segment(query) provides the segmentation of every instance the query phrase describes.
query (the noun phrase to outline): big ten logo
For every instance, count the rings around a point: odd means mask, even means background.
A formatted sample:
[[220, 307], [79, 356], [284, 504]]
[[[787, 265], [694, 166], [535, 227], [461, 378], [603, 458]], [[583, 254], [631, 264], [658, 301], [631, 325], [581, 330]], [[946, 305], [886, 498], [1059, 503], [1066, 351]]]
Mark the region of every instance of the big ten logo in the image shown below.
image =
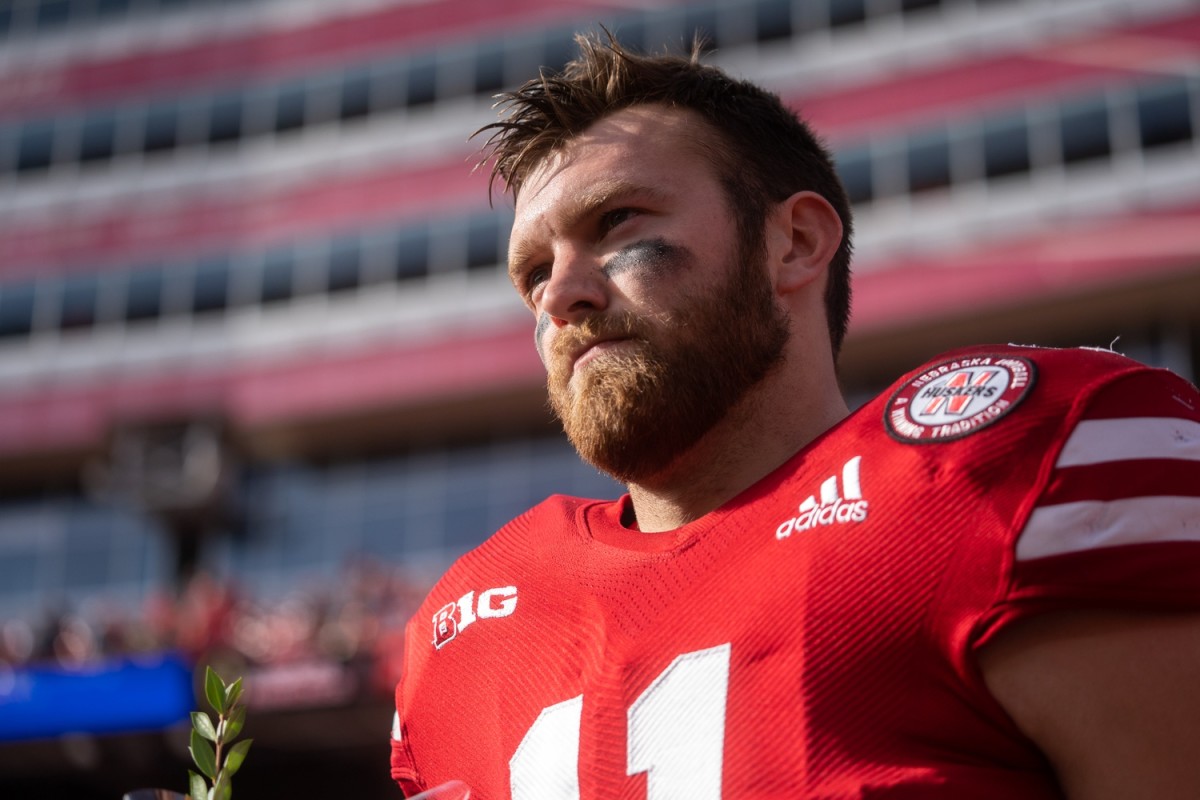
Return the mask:
[[441, 648], [477, 620], [507, 617], [513, 613], [517, 604], [517, 589], [513, 585], [488, 589], [479, 593], [476, 599], [476, 591], [469, 591], [456, 601], [446, 604], [433, 615], [433, 643], [436, 648]]

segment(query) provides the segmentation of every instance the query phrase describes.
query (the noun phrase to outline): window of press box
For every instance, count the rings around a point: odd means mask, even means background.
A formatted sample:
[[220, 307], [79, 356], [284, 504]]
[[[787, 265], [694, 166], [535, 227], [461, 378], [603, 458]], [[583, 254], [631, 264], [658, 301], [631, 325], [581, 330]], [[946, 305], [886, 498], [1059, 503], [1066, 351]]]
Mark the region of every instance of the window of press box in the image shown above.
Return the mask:
[[851, 203], [856, 204], [871, 202], [874, 197], [871, 156], [870, 148], [865, 146], [835, 153], [835, 168], [844, 185]]
[[372, 109], [372, 75], [369, 67], [351, 69], [343, 76], [339, 100], [338, 116], [342, 119], [350, 119], [362, 117], [369, 115]]
[[402, 281], [427, 275], [430, 249], [428, 231], [423, 225], [399, 231], [394, 246], [394, 273], [397, 280]]
[[59, 303], [58, 326], [63, 329], [88, 328], [96, 324], [98, 314], [99, 292], [99, 281], [96, 275], [74, 275], [66, 278], [61, 284]]
[[241, 138], [243, 134], [242, 128], [245, 96], [243, 91], [233, 91], [220, 94], [211, 99], [208, 111], [208, 123], [207, 140], [211, 143], [234, 141]]
[[78, 0], [41, 0], [37, 2], [18, 3], [13, 0], [6, 0], [0, 4], [0, 38], [10, 33], [14, 35], [28, 35], [32, 33], [45, 33], [61, 29], [73, 21], [79, 22], [80, 11], [86, 11], [86, 5]]
[[900, 10], [905, 13], [922, 9], [941, 7], [941, 0], [900, 0]]
[[17, 155], [16, 151], [20, 137], [20, 131], [16, 126], [11, 125], [7, 126], [0, 126], [0, 174], [7, 174], [15, 171]]
[[906, 148], [907, 162], [908, 188], [910, 192], [916, 193], [949, 186], [951, 181], [950, 136], [948, 130], [942, 129], [918, 134], [910, 139]]
[[40, 0], [36, 7], [35, 20], [37, 31], [42, 32], [65, 27], [71, 18], [73, 0]]
[[84, 119], [81, 127], [78, 160], [84, 162], [98, 161], [111, 159], [115, 152], [117, 133], [117, 114], [112, 110], [89, 113]]
[[406, 106], [412, 107], [429, 104], [437, 100], [437, 69], [434, 55], [430, 53], [424, 53], [413, 58], [408, 65], [407, 74]]
[[136, 321], [154, 319], [161, 316], [164, 285], [163, 267], [159, 266], [144, 266], [130, 273], [126, 284], [124, 318], [128, 321]]
[[274, 130], [278, 132], [284, 132], [302, 127], [306, 121], [307, 85], [302, 81], [290, 81], [279, 88], [275, 101]]
[[1147, 86], [1139, 87], [1136, 92], [1136, 101], [1140, 137], [1143, 148], [1151, 148], [1191, 140], [1193, 136], [1193, 121], [1187, 80], [1179, 79]]
[[261, 266], [260, 301], [264, 304], [268, 304], [290, 300], [293, 295], [295, 256], [291, 249], [268, 251], [264, 256]]
[[632, 50], [643, 52], [654, 49], [654, 46], [647, 47], [646, 42], [647, 31], [649, 24], [645, 14], [627, 14], [614, 21], [612, 30], [617, 39]]
[[985, 173], [988, 179], [1017, 173], [1028, 173], [1030, 168], [1029, 128], [1024, 109], [1015, 114], [985, 120], [982, 134], [983, 152]]
[[22, 4], [8, 0], [0, 4], [0, 39], [9, 31], [15, 34], [50, 33], [68, 26], [76, 27], [119, 20], [134, 14], [160, 14], [190, 7], [218, 5], [231, 0], [27, 0]]
[[760, 42], [764, 42], [789, 38], [793, 35], [792, 16], [792, 9], [790, 0], [766, 0], [755, 4], [755, 37]]
[[497, 214], [477, 214], [468, 221], [467, 238], [467, 269], [496, 266], [501, 260], [501, 222]]
[[23, 123], [17, 145], [16, 167], [18, 172], [27, 172], [46, 169], [50, 166], [53, 156], [55, 128], [54, 122], [50, 120], [34, 120]]
[[1067, 164], [1097, 158], [1109, 157], [1112, 151], [1110, 136], [1109, 107], [1104, 94], [1065, 102], [1060, 106], [1059, 125], [1062, 161]]
[[359, 287], [361, 279], [362, 245], [358, 235], [337, 237], [330, 242], [326, 273], [326, 289], [330, 294], [349, 290]]
[[227, 254], [217, 254], [205, 257], [196, 264], [193, 274], [192, 286], [191, 309], [193, 313], [204, 313], [222, 310], [226, 307], [229, 291], [231, 272], [231, 260]]
[[28, 336], [32, 329], [35, 294], [35, 285], [31, 282], [7, 284], [0, 286], [0, 337]]
[[155, 102], [145, 108], [142, 129], [141, 149], [147, 153], [173, 149], [178, 145], [179, 109], [175, 101], [165, 100]]
[[573, 39], [573, 29], [564, 29], [560, 28], [547, 32], [543, 39], [543, 46], [542, 65], [553, 71], [559, 71], [578, 54]]
[[96, 0], [94, 7], [98, 16], [106, 16], [113, 17], [126, 14], [135, 7], [137, 0]]
[[701, 6], [683, 6], [684, 15], [682, 28], [689, 45], [692, 35], [699, 35], [704, 39], [706, 52], [710, 52], [721, 47], [723, 36], [723, 26], [719, 25], [718, 13], [717, 8]]
[[501, 90], [505, 85], [505, 58], [508, 44], [502, 39], [487, 38], [478, 44], [474, 59], [473, 70], [473, 89], [476, 94], [489, 94]]
[[828, 15], [829, 27], [834, 28], [846, 25], [865, 22], [867, 16], [866, 5], [866, 0], [828, 0]]

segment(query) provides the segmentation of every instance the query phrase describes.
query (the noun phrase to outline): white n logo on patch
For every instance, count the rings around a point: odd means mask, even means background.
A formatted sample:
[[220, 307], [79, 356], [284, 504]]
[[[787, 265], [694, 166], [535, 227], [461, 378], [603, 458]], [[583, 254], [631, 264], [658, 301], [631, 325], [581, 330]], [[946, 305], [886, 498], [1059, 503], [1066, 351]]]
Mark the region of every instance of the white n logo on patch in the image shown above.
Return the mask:
[[818, 526], [825, 526], [837, 523], [863, 522], [867, 517], [869, 503], [863, 496], [860, 478], [861, 456], [855, 456], [844, 464], [841, 475], [840, 492], [838, 476], [831, 476], [821, 484], [818, 495], [809, 496], [798, 505], [798, 515], [780, 524], [776, 531], [776, 539], [783, 539], [795, 532], [802, 532]]

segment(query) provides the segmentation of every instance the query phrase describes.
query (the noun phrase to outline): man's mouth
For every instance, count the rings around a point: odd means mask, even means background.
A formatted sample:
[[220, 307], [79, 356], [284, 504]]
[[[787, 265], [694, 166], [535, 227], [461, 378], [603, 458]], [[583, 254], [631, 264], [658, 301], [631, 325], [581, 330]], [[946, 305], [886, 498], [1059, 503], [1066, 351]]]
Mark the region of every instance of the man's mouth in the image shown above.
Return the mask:
[[625, 336], [612, 336], [593, 339], [572, 350], [570, 357], [570, 361], [573, 371], [577, 370], [592, 360], [603, 355], [608, 352], [624, 347], [631, 339]]

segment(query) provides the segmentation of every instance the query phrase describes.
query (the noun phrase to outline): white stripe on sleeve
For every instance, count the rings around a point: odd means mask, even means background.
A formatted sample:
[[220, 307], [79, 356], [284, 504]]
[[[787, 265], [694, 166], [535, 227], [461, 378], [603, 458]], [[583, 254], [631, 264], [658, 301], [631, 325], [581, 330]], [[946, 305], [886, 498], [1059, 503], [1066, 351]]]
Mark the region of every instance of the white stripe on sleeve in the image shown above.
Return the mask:
[[1157, 496], [1104, 501], [1081, 501], [1037, 508], [1030, 517], [1018, 541], [1016, 555], [1018, 560], [1026, 560], [1110, 546], [1169, 541], [1200, 541], [1200, 497]]
[[1078, 423], [1059, 456], [1056, 466], [1060, 468], [1134, 459], [1172, 459], [1200, 461], [1200, 422], [1175, 417], [1144, 417], [1083, 421]]

